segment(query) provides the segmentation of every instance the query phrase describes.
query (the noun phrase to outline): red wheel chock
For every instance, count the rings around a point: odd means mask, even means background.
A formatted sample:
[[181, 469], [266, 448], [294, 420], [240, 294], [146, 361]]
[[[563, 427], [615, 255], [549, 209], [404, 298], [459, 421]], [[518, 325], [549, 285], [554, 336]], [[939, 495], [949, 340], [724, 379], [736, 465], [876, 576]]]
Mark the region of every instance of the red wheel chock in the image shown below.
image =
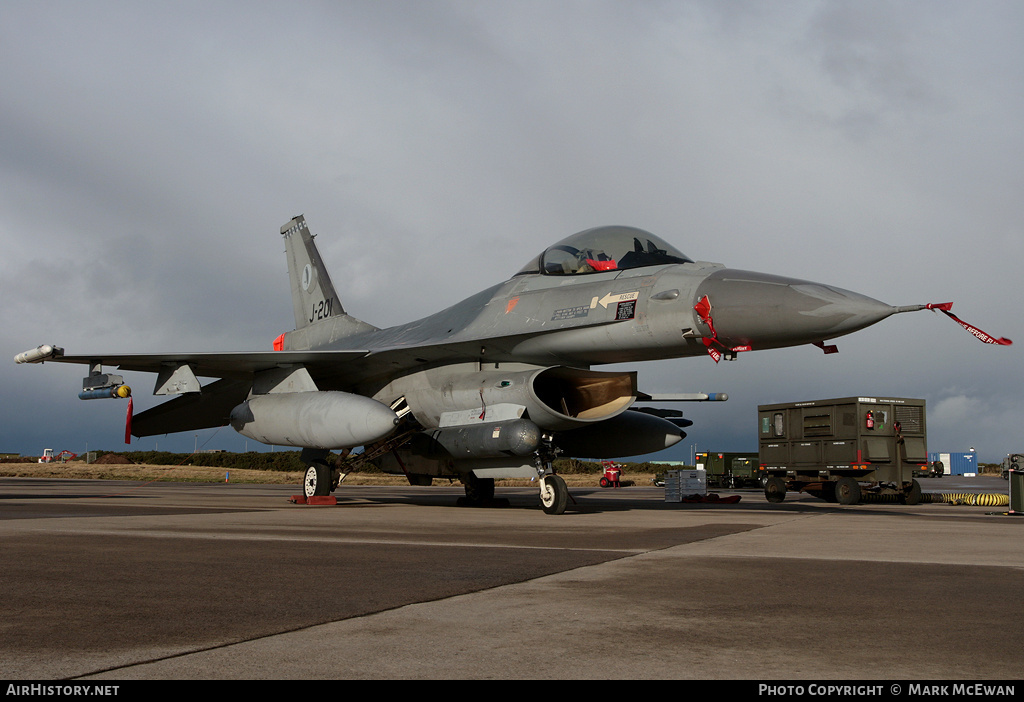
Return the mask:
[[315, 496], [307, 498], [305, 495], [292, 495], [289, 499], [289, 501], [295, 504], [300, 504], [316, 506], [333, 505], [337, 505], [337, 499], [333, 496]]

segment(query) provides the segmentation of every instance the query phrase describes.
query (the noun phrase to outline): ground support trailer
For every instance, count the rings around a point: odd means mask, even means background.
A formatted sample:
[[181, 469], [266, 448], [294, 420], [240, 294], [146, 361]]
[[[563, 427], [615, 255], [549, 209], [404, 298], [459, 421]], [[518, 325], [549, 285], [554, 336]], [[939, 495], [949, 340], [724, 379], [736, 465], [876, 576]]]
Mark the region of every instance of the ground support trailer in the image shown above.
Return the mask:
[[1008, 480], [1010, 475], [1010, 470], [1017, 471], [1021, 469], [1021, 465], [1024, 464], [1024, 452], [1017, 452], [1019, 453], [1010, 454], [1002, 461], [1000, 474], [1002, 478]]
[[828, 501], [846, 505], [859, 503], [864, 493], [896, 494], [900, 502], [917, 505], [921, 498], [921, 486], [912, 474], [927, 463], [925, 401], [920, 399], [874, 397], [845, 398], [758, 406], [759, 458], [765, 481], [765, 495], [769, 502], [783, 502], [787, 491], [804, 491]]
[[695, 460], [697, 469], [706, 469], [708, 485], [714, 487], [734, 488], [761, 485], [762, 481], [759, 469], [759, 459], [757, 454], [752, 453], [704, 452], [696, 454]]

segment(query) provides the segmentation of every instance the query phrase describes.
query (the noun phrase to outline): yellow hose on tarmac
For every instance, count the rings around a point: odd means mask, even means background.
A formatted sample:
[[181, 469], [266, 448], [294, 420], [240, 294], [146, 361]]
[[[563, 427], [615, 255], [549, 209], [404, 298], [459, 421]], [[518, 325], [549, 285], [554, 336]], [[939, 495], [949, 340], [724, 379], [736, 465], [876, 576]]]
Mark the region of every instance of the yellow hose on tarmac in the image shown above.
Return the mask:
[[957, 505], [984, 506], [1009, 506], [1009, 496], [1004, 494], [994, 493], [929, 493], [930, 502], [935, 503], [943, 503]]
[[[931, 503], [935, 504], [942, 503], [956, 505], [985, 506], [1009, 506], [1009, 496], [1005, 494], [993, 493], [921, 493], [921, 503]], [[887, 504], [887, 503], [899, 503], [899, 495], [892, 493], [883, 494], [866, 492], [861, 497], [861, 503]]]
[[861, 503], [898, 503], [898, 495], [891, 493], [884, 494], [864, 492], [861, 496]]

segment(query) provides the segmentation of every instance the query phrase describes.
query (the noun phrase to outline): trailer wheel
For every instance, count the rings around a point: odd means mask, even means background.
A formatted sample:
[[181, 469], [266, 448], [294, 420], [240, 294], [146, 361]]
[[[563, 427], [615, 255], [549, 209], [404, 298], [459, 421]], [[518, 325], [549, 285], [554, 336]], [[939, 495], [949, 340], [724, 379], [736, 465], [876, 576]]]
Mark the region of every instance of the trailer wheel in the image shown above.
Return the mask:
[[772, 476], [765, 480], [764, 492], [767, 501], [773, 503], [780, 503], [784, 501], [786, 492], [786, 484], [784, 480], [778, 477]]
[[916, 505], [920, 503], [922, 490], [920, 484], [917, 480], [912, 480], [911, 486], [902, 492], [899, 497], [900, 502], [907, 505]]
[[861, 498], [861, 491], [859, 483], [854, 479], [850, 477], [841, 477], [835, 483], [835, 494], [837, 502], [842, 505], [854, 505], [859, 503]]

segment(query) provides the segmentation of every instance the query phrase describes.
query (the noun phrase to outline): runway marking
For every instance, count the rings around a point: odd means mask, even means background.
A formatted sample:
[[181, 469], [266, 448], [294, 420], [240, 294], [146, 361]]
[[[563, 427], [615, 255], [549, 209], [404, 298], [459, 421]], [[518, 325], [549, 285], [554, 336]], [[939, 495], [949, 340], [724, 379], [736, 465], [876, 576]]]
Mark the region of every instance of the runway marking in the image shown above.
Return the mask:
[[[256, 541], [311, 542], [345, 545], [373, 545], [499, 549], [618, 553], [625, 554], [643, 554], [661, 548], [596, 548], [511, 544], [458, 542], [454, 541], [421, 541], [411, 540], [306, 536], [234, 534], [206, 532], [160, 531], [143, 531], [127, 530], [74, 530], [74, 535], [141, 537], [169, 539]], [[26, 529], [25, 531], [48, 532], [53, 531], [46, 529]]]

